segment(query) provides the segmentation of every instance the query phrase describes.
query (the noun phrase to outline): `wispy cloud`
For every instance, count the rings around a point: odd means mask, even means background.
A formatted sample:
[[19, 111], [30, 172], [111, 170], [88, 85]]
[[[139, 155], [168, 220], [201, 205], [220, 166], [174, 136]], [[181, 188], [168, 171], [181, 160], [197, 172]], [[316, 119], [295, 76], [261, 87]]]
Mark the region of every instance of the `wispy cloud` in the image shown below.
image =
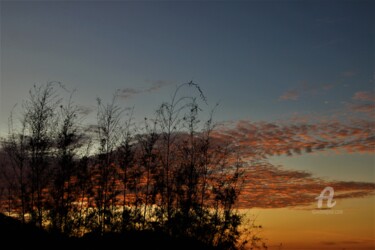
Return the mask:
[[299, 96], [299, 94], [297, 90], [291, 90], [287, 91], [279, 97], [279, 100], [298, 100]]
[[341, 76], [349, 78], [349, 77], [353, 77], [353, 76], [357, 75], [357, 71], [355, 70], [348, 70], [343, 72], [342, 71]]
[[[375, 154], [375, 119], [354, 118], [357, 116], [352, 116], [347, 120], [339, 119], [335, 120], [323, 118], [310, 120], [309, 116], [298, 120], [291, 120], [287, 122], [254, 122], [247, 120], [242, 120], [226, 124], [218, 128], [213, 133], [214, 140], [219, 144], [230, 142], [236, 146], [242, 158], [246, 161], [251, 163], [247, 168], [243, 190], [240, 200], [240, 207], [280, 208], [289, 207], [314, 204], [315, 199], [326, 186], [332, 186], [335, 190], [335, 199], [343, 199], [366, 196], [375, 194], [375, 183], [333, 181], [329, 181], [313, 176], [308, 172], [292, 170], [270, 164], [267, 159], [271, 156], [284, 155], [289, 156], [300, 154], [324, 151], [328, 150], [332, 152], [349, 154], [354, 153]], [[352, 99], [360, 110], [348, 110], [352, 112], [366, 111], [372, 106], [373, 94], [362, 91], [354, 94]]]
[[375, 143], [375, 122], [370, 120], [361, 120], [353, 121], [349, 124], [337, 122], [332, 122], [289, 124], [281, 124], [269, 122], [254, 122], [243, 120], [235, 123], [231, 126], [222, 127], [214, 133], [217, 140], [222, 141], [233, 141], [240, 149], [243, 156], [253, 157], [255, 156], [265, 158], [274, 155], [289, 155], [314, 152], [312, 151], [331, 150], [350, 152], [374, 153]]
[[349, 108], [353, 111], [355, 112], [359, 112], [363, 113], [370, 114], [375, 112], [375, 105], [373, 104], [349, 104]]
[[80, 114], [85, 116], [88, 115], [94, 111], [94, 108], [87, 106], [80, 106], [79, 105], [78, 110]]
[[311, 205], [315, 203], [315, 199], [325, 187], [330, 186], [334, 188], [335, 192], [335, 199], [342, 199], [363, 197], [375, 194], [375, 183], [357, 182], [329, 181], [314, 177], [309, 173], [301, 171], [289, 170], [274, 166], [268, 163], [264, 163], [251, 166], [247, 169], [244, 183], [240, 199], [240, 207], [247, 208], [257, 207], [260, 208], [276, 208], [302, 206]]
[[122, 98], [126, 99], [138, 94], [145, 92], [144, 90], [132, 88], [122, 88], [124, 89], [119, 89], [118, 92], [118, 96], [120, 96]]
[[375, 118], [375, 92], [369, 91], [359, 91], [355, 93], [354, 94], [352, 98], [353, 101], [348, 103], [347, 104], [348, 109], [353, 112], [360, 113], [364, 114], [373, 119]]
[[335, 84], [329, 83], [313, 85], [306, 82], [302, 82], [299, 86], [292, 89], [288, 90], [282, 94], [279, 98], [279, 100], [283, 101], [290, 100], [298, 100], [301, 96], [310, 95], [315, 95], [325, 93], [335, 87]]
[[170, 85], [171, 83], [166, 81], [160, 80], [153, 82], [150, 87], [144, 88], [126, 88], [120, 89], [117, 91], [117, 95], [122, 98], [127, 99], [140, 94], [145, 93], [149, 93], [154, 92], [160, 89], [165, 86]]
[[171, 82], [166, 81], [162, 80], [157, 80], [159, 81], [154, 82], [150, 87], [146, 89], [146, 92], [151, 92], [156, 91], [160, 89], [165, 86], [171, 85]]
[[375, 102], [375, 92], [365, 91], [359, 91], [355, 93], [353, 97], [354, 100], [364, 101]]

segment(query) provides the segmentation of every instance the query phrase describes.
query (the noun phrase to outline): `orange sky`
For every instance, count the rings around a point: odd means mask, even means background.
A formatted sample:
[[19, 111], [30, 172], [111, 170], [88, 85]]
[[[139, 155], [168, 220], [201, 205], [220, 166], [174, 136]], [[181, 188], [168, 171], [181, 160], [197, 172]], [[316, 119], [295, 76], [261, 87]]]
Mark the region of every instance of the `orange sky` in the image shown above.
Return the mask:
[[316, 207], [315, 201], [309, 207], [259, 209], [253, 209], [248, 212], [251, 216], [256, 216], [256, 223], [263, 226], [263, 230], [260, 235], [266, 240], [269, 249], [371, 249], [375, 249], [375, 196], [364, 198], [336, 199], [337, 203], [331, 210], [338, 211], [337, 214], [314, 214], [313, 211]]

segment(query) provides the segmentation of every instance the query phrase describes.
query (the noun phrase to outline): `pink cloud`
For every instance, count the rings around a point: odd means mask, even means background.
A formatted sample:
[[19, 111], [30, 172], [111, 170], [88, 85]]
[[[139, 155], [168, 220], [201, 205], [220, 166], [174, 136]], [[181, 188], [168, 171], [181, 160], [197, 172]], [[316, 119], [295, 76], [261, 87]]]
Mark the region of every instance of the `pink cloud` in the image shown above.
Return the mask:
[[222, 127], [213, 132], [214, 141], [219, 144], [224, 144], [231, 141], [237, 148], [243, 160], [250, 163], [246, 168], [242, 192], [240, 198], [239, 206], [245, 208], [257, 207], [264, 208], [274, 208], [291, 207], [315, 204], [315, 199], [326, 186], [332, 186], [335, 190], [335, 199], [342, 199], [368, 196], [375, 194], [375, 183], [357, 182], [329, 181], [313, 176], [309, 173], [303, 171], [289, 170], [282, 167], [278, 167], [268, 163], [268, 157], [275, 155], [288, 155], [308, 153], [316, 151], [333, 150], [338, 153], [358, 153], [375, 154], [375, 120], [354, 120], [350, 122], [330, 121], [322, 121], [313, 123], [303, 122], [294, 123], [254, 122], [243, 120]]
[[352, 99], [360, 101], [364, 101], [375, 102], [375, 94], [374, 92], [366, 91], [360, 91], [355, 93]]
[[282, 100], [298, 100], [299, 96], [299, 92], [298, 94], [297, 90], [290, 90], [286, 92], [282, 95], [281, 95], [279, 99]]
[[349, 110], [355, 113], [359, 113], [364, 114], [368, 116], [372, 119], [374, 119], [375, 117], [375, 92], [369, 91], [358, 91], [352, 96], [353, 101], [347, 104], [347, 106]]
[[335, 87], [335, 84], [329, 83], [321, 84], [317, 84], [313, 85], [306, 82], [301, 82], [299, 86], [293, 89], [287, 91], [282, 94], [279, 98], [279, 100], [285, 101], [286, 100], [298, 100], [301, 96], [306, 95], [313, 95], [322, 94], [327, 92]]
[[350, 104], [349, 106], [352, 111], [364, 113], [371, 113], [375, 112], [375, 105], [373, 104]]
[[222, 127], [213, 133], [216, 140], [224, 142], [230, 141], [236, 144], [244, 157], [256, 157], [266, 158], [273, 155], [287, 155], [300, 154], [304, 152], [309, 153], [309, 152], [333, 149], [340, 151], [366, 153], [374, 154], [375, 140], [375, 122], [363, 120], [354, 121], [349, 124], [337, 122], [325, 122], [309, 124], [308, 123], [292, 124], [280, 124], [268, 122], [252, 122], [243, 120], [235, 123], [230, 127]]
[[268, 163], [263, 163], [255, 165], [249, 166], [245, 175], [245, 179], [240, 197], [239, 206], [243, 208], [251, 208], [255, 207], [262, 208], [276, 208], [302, 206], [311, 205], [315, 204], [315, 199], [325, 187], [330, 186], [334, 188], [335, 192], [334, 199], [344, 199], [369, 196], [375, 194], [375, 183], [357, 182], [329, 181], [314, 177], [309, 173], [303, 171], [289, 170], [274, 166]]

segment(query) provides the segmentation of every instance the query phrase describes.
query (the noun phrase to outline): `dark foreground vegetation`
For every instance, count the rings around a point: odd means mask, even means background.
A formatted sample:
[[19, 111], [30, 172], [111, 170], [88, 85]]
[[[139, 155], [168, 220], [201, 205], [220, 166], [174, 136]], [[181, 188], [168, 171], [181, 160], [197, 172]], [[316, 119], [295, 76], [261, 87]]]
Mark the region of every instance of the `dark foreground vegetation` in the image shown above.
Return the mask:
[[16, 249], [21, 249], [25, 248], [32, 249], [64, 249], [71, 247], [75, 249], [79, 248], [86, 249], [107, 249], [111, 248], [130, 249], [193, 249], [197, 250], [210, 249], [220, 249], [208, 245], [194, 239], [185, 237], [175, 238], [165, 233], [152, 231], [148, 230], [140, 231], [135, 230], [121, 233], [105, 233], [104, 235], [88, 234], [82, 237], [69, 237], [60, 233], [54, 232], [54, 233], [45, 231], [30, 224], [22, 224], [19, 220], [0, 214], [0, 227], [1, 243], [6, 246]]
[[[84, 124], [84, 116], [88, 111], [74, 104], [72, 92], [68, 98], [63, 98], [60, 93], [64, 88], [55, 83], [37, 86], [30, 90], [30, 97], [22, 104], [22, 112], [17, 113], [17, 120], [12, 113], [9, 120], [9, 135], [2, 139], [0, 156], [1, 182], [1, 212], [19, 219], [20, 223], [2, 215], [1, 232], [5, 239], [18, 235], [33, 242], [50, 240], [59, 244], [82, 244], [86, 246], [113, 245], [138, 245], [137, 249], [149, 248], [196, 249], [239, 249], [248, 243], [255, 247], [260, 240], [256, 237], [244, 238], [240, 227], [243, 219], [236, 209], [236, 203], [240, 192], [244, 165], [233, 144], [212, 139], [214, 128], [211, 111], [205, 121], [201, 121], [202, 105], [206, 107], [206, 99], [198, 85], [191, 82], [176, 87], [170, 101], [162, 103], [156, 111], [155, 117], [145, 118], [143, 122], [136, 121], [133, 116], [133, 109], [123, 109], [118, 104], [119, 94], [115, 94], [113, 99], [108, 105], [97, 99], [96, 124]], [[24, 244], [23, 240], [12, 243]], [[189, 91], [184, 95], [184, 89]]]

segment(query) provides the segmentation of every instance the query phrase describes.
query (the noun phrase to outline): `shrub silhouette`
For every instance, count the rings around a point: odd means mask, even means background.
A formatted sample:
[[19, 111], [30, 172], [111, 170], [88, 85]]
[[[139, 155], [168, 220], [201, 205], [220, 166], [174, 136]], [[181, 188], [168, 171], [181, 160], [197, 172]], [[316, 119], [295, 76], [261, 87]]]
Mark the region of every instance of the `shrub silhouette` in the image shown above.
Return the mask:
[[[161, 104], [154, 117], [144, 119], [143, 125], [135, 126], [133, 111], [119, 108], [116, 94], [108, 105], [97, 99], [97, 124], [89, 126], [82, 124], [82, 116], [79, 107], [73, 103], [73, 92], [66, 100], [58, 94], [59, 85], [55, 83], [37, 86], [30, 90], [30, 98], [26, 100], [20, 126], [16, 130], [10, 115], [9, 136], [2, 140], [2, 176], [9, 182], [3, 182], [7, 191], [1, 206], [3, 212], [20, 218], [23, 223], [27, 223], [74, 240], [80, 236], [79, 244], [95, 239], [106, 244], [124, 239], [137, 241], [139, 245], [145, 244], [141, 237], [147, 234], [151, 242], [158, 242], [162, 245], [168, 240], [171, 247], [180, 244], [205, 248], [236, 249], [241, 246], [241, 232], [239, 228], [243, 220], [235, 206], [241, 189], [243, 165], [231, 142], [219, 143], [211, 138], [214, 125], [211, 112], [206, 121], [201, 122], [202, 108], [208, 101], [197, 83], [189, 82], [176, 87], [170, 101]], [[182, 89], [194, 90], [197, 95], [183, 95]]]

